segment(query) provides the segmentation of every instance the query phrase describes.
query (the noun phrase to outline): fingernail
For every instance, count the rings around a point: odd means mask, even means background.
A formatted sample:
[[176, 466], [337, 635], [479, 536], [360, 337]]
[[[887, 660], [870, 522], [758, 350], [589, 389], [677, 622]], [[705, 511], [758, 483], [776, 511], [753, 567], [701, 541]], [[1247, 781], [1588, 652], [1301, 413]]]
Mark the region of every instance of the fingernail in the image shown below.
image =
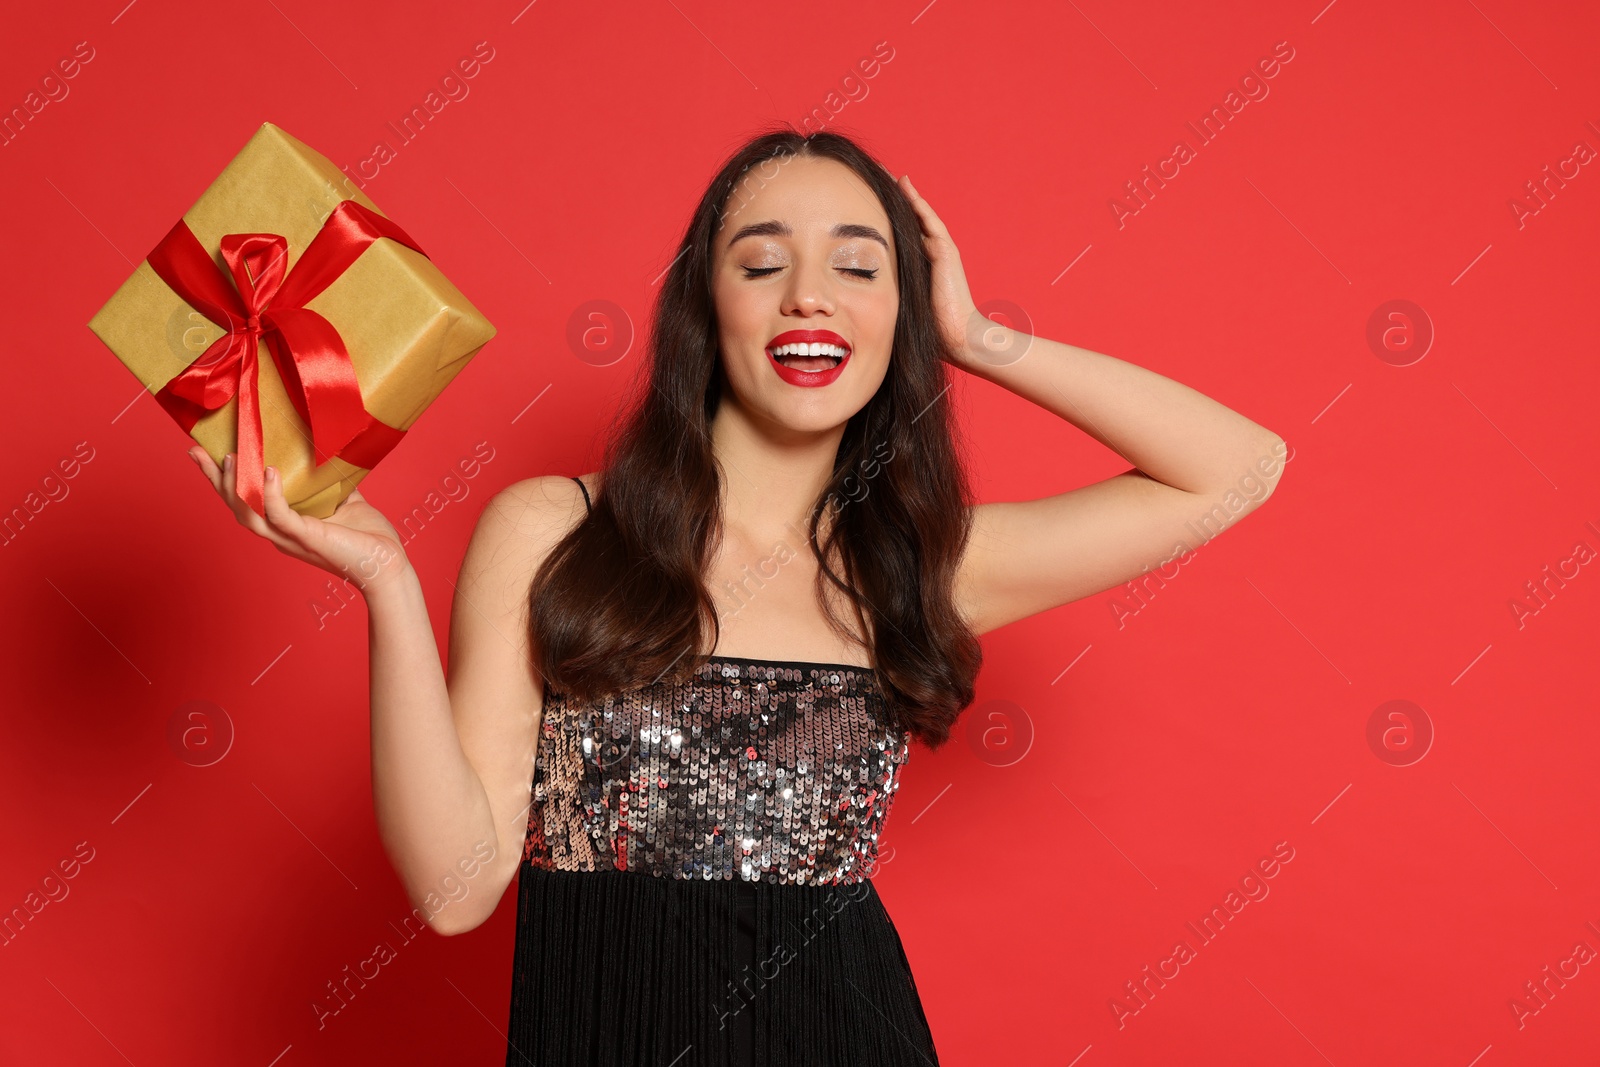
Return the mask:
[[193, 450], [186, 450], [186, 454], [198, 467], [199, 463], [199, 460]]
[[224, 471], [231, 471], [234, 464], [234, 453], [230, 453], [225, 456], [224, 465]]
[[265, 469], [265, 476], [267, 481], [272, 482], [276, 481], [277, 474], [275, 468], [271, 466], [267, 466]]

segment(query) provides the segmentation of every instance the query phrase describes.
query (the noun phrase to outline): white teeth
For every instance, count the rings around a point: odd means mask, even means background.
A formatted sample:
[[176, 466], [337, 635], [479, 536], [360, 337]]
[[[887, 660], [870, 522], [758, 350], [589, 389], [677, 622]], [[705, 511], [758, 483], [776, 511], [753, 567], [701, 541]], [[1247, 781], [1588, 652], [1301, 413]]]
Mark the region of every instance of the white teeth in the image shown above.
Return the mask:
[[774, 357], [791, 356], [827, 356], [841, 360], [848, 352], [847, 348], [826, 343], [793, 343], [774, 347], [769, 350]]

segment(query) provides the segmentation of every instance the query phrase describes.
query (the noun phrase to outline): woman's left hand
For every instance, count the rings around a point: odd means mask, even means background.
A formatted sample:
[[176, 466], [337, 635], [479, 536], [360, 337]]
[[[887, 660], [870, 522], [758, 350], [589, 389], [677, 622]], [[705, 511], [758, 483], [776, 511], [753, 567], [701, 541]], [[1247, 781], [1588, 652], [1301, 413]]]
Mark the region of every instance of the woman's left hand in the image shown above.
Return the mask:
[[898, 183], [918, 214], [923, 233], [924, 247], [932, 266], [932, 298], [938, 327], [947, 344], [947, 358], [959, 366], [968, 367], [973, 361], [974, 333], [980, 334], [986, 322], [979, 313], [970, 292], [958, 251], [946, 227], [925, 199], [920, 196], [906, 175], [902, 175]]

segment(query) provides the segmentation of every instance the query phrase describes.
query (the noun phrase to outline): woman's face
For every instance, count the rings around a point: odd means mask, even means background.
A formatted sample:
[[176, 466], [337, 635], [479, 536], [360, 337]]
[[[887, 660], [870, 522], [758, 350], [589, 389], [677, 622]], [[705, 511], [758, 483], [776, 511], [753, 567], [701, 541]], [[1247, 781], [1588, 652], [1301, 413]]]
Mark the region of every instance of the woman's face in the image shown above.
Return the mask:
[[[790, 430], [820, 431], [838, 428], [869, 401], [887, 373], [899, 304], [895, 251], [890, 223], [874, 192], [851, 169], [831, 159], [793, 156], [752, 168], [730, 198], [712, 249], [712, 288], [717, 312], [722, 366], [735, 400], [755, 420]], [[790, 354], [789, 344], [824, 344], [823, 353], [844, 354], [843, 360]]]

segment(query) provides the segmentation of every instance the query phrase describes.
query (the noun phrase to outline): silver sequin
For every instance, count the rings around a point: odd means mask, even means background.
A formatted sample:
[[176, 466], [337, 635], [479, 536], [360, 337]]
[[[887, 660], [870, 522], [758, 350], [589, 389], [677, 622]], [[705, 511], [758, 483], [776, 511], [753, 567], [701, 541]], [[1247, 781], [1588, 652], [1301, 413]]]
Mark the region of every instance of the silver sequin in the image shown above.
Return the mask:
[[800, 884], [849, 884], [871, 877], [877, 867], [878, 841], [909, 753], [908, 736], [889, 721], [875, 675], [865, 668], [713, 657], [684, 682], [661, 681], [588, 705], [574, 704], [561, 692], [546, 693], [524, 860], [547, 869], [582, 871], [613, 868], [684, 879], [729, 879]]

